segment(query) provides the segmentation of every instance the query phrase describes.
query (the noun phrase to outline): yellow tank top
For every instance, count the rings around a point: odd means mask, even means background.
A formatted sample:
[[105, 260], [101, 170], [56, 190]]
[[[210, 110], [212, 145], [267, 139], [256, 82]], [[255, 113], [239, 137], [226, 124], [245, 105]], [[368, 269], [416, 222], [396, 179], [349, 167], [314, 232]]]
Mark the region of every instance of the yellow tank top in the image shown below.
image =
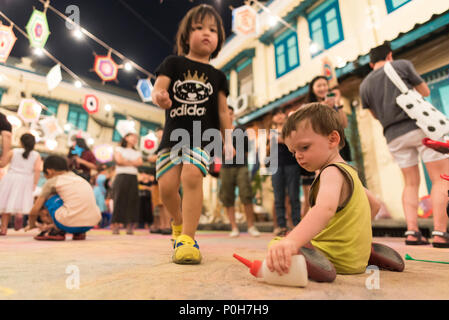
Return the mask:
[[[370, 207], [369, 202], [362, 184], [355, 169], [349, 165], [344, 163], [335, 163], [328, 166], [336, 166], [344, 175], [352, 190], [351, 194], [345, 203], [342, 208], [338, 208], [336, 213], [329, 222], [325, 229], [323, 230], [311, 241], [312, 245], [321, 250], [334, 265], [338, 274], [347, 274], [364, 273], [366, 269], [371, 252], [372, 236]], [[315, 180], [311, 187], [310, 198], [310, 203], [313, 208], [319, 189], [319, 175]]]

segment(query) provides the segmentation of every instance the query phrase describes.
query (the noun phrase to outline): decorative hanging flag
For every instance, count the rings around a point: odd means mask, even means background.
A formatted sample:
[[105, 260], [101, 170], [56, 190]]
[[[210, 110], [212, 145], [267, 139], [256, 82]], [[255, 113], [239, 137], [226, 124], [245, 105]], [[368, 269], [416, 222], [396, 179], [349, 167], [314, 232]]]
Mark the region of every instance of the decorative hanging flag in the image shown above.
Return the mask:
[[329, 85], [330, 89], [331, 88], [335, 86], [338, 85], [338, 81], [336, 76], [334, 67], [332, 63], [328, 57], [324, 57], [322, 61], [323, 65], [322, 66], [322, 74], [327, 78]]
[[99, 108], [99, 101], [97, 97], [95, 95], [91, 94], [86, 94], [88, 95], [85, 95], [83, 107], [89, 114], [92, 114], [98, 112]]
[[26, 26], [26, 28], [29, 38], [31, 46], [37, 48], [44, 48], [45, 45], [50, 33], [47, 20], [45, 13], [35, 9], [34, 10]]
[[12, 29], [14, 28], [11, 26], [6, 26], [1, 24], [1, 21], [0, 23], [0, 63], [5, 63], [17, 39], [14, 34]]
[[258, 33], [258, 29], [259, 25], [257, 12], [251, 7], [246, 5], [240, 7], [233, 10], [232, 13], [232, 31], [238, 35], [247, 36], [251, 35], [255, 35]]
[[38, 121], [42, 110], [42, 107], [40, 103], [39, 103], [34, 99], [23, 99], [20, 103], [18, 111], [18, 115], [24, 122], [29, 123], [33, 123]]
[[135, 122], [131, 120], [120, 120], [117, 122], [116, 129], [121, 136], [123, 137], [129, 133], [134, 133], [138, 132], [135, 129]]
[[158, 147], [158, 140], [156, 136], [154, 131], [149, 131], [149, 133], [145, 136], [141, 138], [140, 149], [150, 154], [154, 154]]
[[48, 88], [50, 91], [57, 87], [62, 80], [62, 76], [61, 69], [59, 64], [57, 64], [49, 71], [46, 77], [47, 83]]
[[50, 116], [40, 121], [40, 123], [42, 130], [44, 134], [44, 139], [54, 139], [58, 136], [63, 133], [63, 131], [61, 127], [60, 127], [56, 118], [52, 116]]
[[96, 158], [96, 160], [100, 162], [101, 163], [105, 163], [109, 162], [113, 160], [113, 147], [107, 144], [97, 145], [93, 150], [93, 152]]
[[148, 102], [152, 100], [151, 94], [153, 89], [153, 85], [151, 83], [149, 79], [140, 79], [138, 82], [136, 87], [139, 95], [143, 102]]
[[103, 82], [108, 81], [112, 81], [116, 80], [118, 72], [119, 67], [118, 66], [113, 60], [111, 57], [111, 53], [109, 51], [108, 55], [104, 56], [97, 55], [95, 56], [94, 69], [93, 69], [96, 73], [102, 80]]

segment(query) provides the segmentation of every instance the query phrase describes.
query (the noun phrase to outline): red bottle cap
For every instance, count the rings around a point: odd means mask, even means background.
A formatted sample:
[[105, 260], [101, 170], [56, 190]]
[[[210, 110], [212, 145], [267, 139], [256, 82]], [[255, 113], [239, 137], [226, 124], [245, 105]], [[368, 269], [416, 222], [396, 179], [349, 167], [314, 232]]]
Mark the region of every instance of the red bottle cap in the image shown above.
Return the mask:
[[255, 260], [252, 262], [236, 254], [233, 254], [234, 259], [235, 258], [244, 264], [250, 269], [250, 273], [254, 276], [257, 277], [258, 275], [258, 273], [262, 265], [262, 261], [258, 260]]

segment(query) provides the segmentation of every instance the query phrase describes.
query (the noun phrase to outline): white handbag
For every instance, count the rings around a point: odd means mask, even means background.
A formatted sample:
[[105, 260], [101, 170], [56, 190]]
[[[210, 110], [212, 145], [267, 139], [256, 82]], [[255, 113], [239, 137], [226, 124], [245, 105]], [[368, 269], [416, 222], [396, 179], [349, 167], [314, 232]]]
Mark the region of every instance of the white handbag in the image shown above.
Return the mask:
[[433, 140], [445, 141], [443, 137], [449, 135], [449, 119], [441, 112], [435, 108], [432, 104], [427, 101], [414, 89], [409, 89], [394, 69], [390, 62], [387, 62], [384, 67], [384, 70], [386, 74], [396, 87], [402, 92], [396, 99], [397, 105], [412, 119], [416, 121], [416, 125], [423, 130], [427, 137]]

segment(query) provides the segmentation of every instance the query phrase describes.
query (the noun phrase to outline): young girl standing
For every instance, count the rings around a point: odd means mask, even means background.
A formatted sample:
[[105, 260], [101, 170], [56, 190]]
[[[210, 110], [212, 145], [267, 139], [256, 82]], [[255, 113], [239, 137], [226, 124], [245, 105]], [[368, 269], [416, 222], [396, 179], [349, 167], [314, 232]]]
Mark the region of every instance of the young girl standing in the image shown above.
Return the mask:
[[[216, 57], [222, 46], [225, 35], [221, 18], [210, 5], [200, 5], [191, 9], [180, 23], [177, 35], [177, 56], [168, 56], [156, 71], [157, 77], [152, 94], [153, 102], [166, 111], [166, 122], [156, 164], [156, 173], [162, 201], [173, 219], [172, 226], [173, 237], [176, 238], [174, 245], [173, 262], [180, 264], [197, 264], [201, 262], [201, 255], [197, 241], [194, 240], [203, 204], [203, 177], [207, 175], [210, 155], [204, 149], [211, 141], [196, 141], [193, 128], [200, 126], [201, 135], [208, 129], [221, 129], [222, 137], [232, 132], [226, 99], [228, 92], [226, 75], [209, 64], [210, 59]], [[233, 154], [232, 139], [225, 139], [225, 154], [227, 159], [232, 158]], [[181, 143], [174, 131], [176, 128], [189, 136], [186, 142], [182, 135]], [[178, 192], [181, 183], [183, 188], [183, 200]]]
[[[38, 152], [34, 151], [35, 139], [32, 134], [26, 133], [20, 137], [22, 148], [17, 148], [9, 151], [4, 162], [11, 163], [7, 173], [0, 182], [0, 212], [2, 214], [0, 235], [6, 235], [10, 215], [13, 214], [18, 221], [22, 221], [22, 214], [28, 214], [33, 206], [33, 192], [39, 180], [41, 169], [41, 158]], [[17, 227], [22, 223], [16, 223]]]

